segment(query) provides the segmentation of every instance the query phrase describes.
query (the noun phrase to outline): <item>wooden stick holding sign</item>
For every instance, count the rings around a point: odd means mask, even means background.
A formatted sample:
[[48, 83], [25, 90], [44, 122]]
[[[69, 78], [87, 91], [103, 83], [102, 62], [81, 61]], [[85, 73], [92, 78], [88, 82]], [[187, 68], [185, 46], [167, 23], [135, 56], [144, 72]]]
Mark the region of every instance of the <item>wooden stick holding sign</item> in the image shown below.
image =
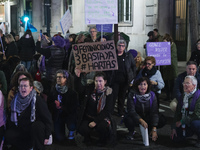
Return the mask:
[[81, 69], [83, 73], [84, 72], [100, 71], [113, 70], [117, 70], [118, 68], [117, 58], [115, 46], [113, 39], [112, 41], [100, 42], [86, 43], [80, 44], [76, 44], [72, 46], [74, 56], [75, 60], [76, 68]]

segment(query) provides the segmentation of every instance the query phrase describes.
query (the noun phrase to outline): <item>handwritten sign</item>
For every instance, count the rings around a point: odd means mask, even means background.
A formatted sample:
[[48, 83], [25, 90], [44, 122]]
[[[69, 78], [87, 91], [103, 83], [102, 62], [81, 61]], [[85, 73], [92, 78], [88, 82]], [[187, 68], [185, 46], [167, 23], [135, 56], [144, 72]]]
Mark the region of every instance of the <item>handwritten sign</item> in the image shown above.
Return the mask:
[[61, 18], [60, 23], [60, 24], [63, 34], [67, 34], [66, 33], [69, 29], [72, 24], [72, 19], [71, 14], [69, 10], [69, 8], [65, 13], [63, 17]]
[[117, 0], [85, 0], [85, 20], [86, 24], [100, 24], [98, 23], [105, 24], [117, 24], [118, 22], [118, 9]]
[[155, 57], [156, 61], [156, 66], [169, 65], [171, 65], [171, 49], [170, 42], [147, 42], [147, 54], [148, 56], [152, 56]]
[[[113, 26], [112, 24], [103, 24], [101, 25], [101, 24], [98, 24], [96, 26], [97, 29], [99, 32], [108, 32], [108, 33], [112, 33], [112, 26]], [[104, 26], [102, 27], [102, 26]], [[101, 30], [103, 30], [101, 31]], [[102, 28], [102, 29], [101, 29]]]
[[108, 41], [104, 42], [94, 42], [90, 43], [78, 44], [72, 45], [73, 52], [75, 60], [76, 67], [80, 69], [82, 69], [83, 72], [102, 71], [107, 70], [117, 70], [118, 68], [117, 58], [115, 46], [114, 41]]

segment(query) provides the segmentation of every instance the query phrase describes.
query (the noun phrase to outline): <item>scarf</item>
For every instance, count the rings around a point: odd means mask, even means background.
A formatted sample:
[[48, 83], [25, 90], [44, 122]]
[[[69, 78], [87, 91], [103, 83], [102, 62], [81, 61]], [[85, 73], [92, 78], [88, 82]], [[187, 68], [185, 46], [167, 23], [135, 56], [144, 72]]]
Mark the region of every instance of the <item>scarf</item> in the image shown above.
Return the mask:
[[16, 127], [18, 124], [17, 113], [19, 117], [23, 111], [31, 104], [31, 112], [30, 121], [33, 122], [35, 121], [35, 113], [36, 109], [35, 111], [36, 95], [36, 91], [33, 89], [29, 94], [29, 95], [24, 98], [21, 96], [19, 92], [17, 93], [11, 103], [11, 121], [15, 123]]
[[196, 92], [196, 88], [190, 93], [184, 93], [183, 103], [182, 110], [182, 119], [186, 117], [187, 115], [186, 111], [188, 108], [188, 103], [189, 97], [190, 99], [195, 92]]
[[66, 93], [68, 91], [68, 87], [65, 85], [66, 86], [61, 86], [57, 84], [56, 85], [55, 87], [57, 91], [58, 92], [62, 94]]
[[97, 111], [98, 115], [104, 108], [106, 103], [106, 95], [110, 94], [106, 91], [110, 89], [109, 87], [106, 87], [102, 90], [97, 90], [95, 89], [93, 93], [92, 92], [91, 96], [96, 102], [96, 97], [97, 93], [100, 94], [102, 95], [98, 98]]
[[148, 94], [140, 95], [137, 94], [135, 95], [137, 100], [141, 103], [143, 104], [150, 100], [151, 96], [151, 93], [146, 93]]
[[149, 70], [145, 67], [142, 71], [142, 76], [145, 77], [149, 78], [155, 74], [157, 70], [155, 66], [153, 66], [151, 70]]
[[[195, 93], [197, 89], [196, 88], [190, 93], [184, 93], [183, 104], [181, 111], [182, 115], [182, 121], [186, 116], [187, 118], [188, 112], [187, 114], [188, 106], [188, 102], [189, 98], [191, 98], [194, 93]], [[185, 135], [185, 126], [186, 128], [185, 124], [182, 124], [183, 134], [184, 137]]]

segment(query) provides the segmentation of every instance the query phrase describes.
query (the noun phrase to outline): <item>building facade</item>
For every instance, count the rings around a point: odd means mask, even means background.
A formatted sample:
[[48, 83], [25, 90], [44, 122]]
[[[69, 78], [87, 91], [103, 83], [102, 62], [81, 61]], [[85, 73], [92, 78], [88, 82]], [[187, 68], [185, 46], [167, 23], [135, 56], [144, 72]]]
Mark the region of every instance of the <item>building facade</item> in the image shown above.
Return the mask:
[[[134, 49], [141, 52], [144, 57], [145, 51], [143, 46], [148, 38], [147, 36], [148, 32], [153, 30], [154, 28], [158, 29], [161, 35], [168, 33], [174, 37], [176, 41], [186, 41], [187, 34], [186, 26], [187, 0], [123, 0], [118, 0], [118, 31], [127, 34], [130, 38], [128, 50], [130, 49]], [[46, 33], [47, 25], [47, 9], [46, 4], [47, 0], [8, 0], [5, 2], [0, 2], [0, 8], [4, 5], [5, 18], [4, 20], [7, 24], [7, 33], [14, 29], [14, 30], [21, 35], [24, 33], [24, 28], [20, 27], [19, 18], [24, 15], [25, 11], [29, 15], [31, 23], [37, 28], [38, 32], [33, 34], [35, 39], [38, 37], [40, 29], [41, 30]], [[50, 26], [51, 36], [55, 34], [59, 31], [61, 31], [60, 20], [68, 8], [70, 10], [72, 17], [72, 25], [69, 29], [70, 33], [77, 33], [81, 31], [88, 31], [89, 27], [85, 22], [84, 5], [84, 0], [49, 0], [51, 4], [50, 15]], [[183, 33], [183, 36], [178, 34]], [[180, 39], [184, 37], [184, 40]], [[184, 46], [187, 47], [187, 44]], [[0, 16], [1, 19], [1, 13]]]

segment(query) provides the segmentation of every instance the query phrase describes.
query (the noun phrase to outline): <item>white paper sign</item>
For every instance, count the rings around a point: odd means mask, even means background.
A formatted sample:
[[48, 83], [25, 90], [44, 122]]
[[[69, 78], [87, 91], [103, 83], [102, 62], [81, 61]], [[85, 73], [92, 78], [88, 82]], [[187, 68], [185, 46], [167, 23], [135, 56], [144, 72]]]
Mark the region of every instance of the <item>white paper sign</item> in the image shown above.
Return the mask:
[[148, 128], [145, 129], [141, 124], [139, 124], [141, 133], [142, 135], [143, 140], [143, 144], [146, 146], [149, 146], [149, 139], [148, 132]]
[[61, 18], [60, 23], [60, 24], [63, 34], [67, 34], [66, 33], [69, 29], [72, 24], [72, 19], [71, 14], [69, 10], [69, 8], [65, 13], [63, 17]]
[[118, 22], [118, 9], [117, 0], [85, 0], [85, 20], [86, 24], [117, 24]]

